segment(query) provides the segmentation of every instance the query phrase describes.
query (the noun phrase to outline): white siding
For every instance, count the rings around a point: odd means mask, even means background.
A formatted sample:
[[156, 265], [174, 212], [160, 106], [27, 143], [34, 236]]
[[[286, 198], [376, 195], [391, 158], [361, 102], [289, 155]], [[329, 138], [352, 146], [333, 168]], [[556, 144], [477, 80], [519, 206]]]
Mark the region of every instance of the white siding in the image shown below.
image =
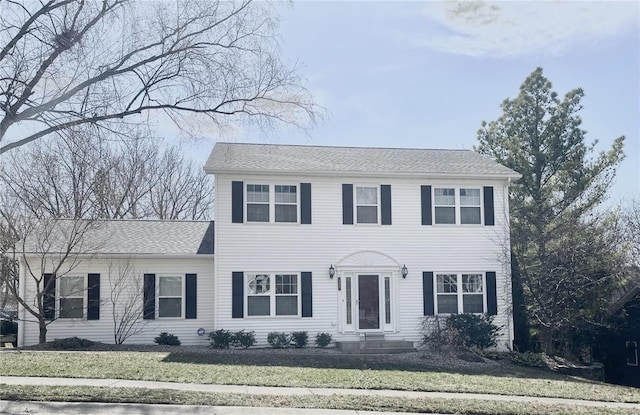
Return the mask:
[[[506, 326], [500, 339], [502, 348], [512, 339], [510, 274], [504, 259], [508, 257], [508, 227], [505, 209], [505, 180], [457, 180], [377, 179], [313, 177], [243, 176], [217, 175], [216, 180], [216, 328], [255, 330], [259, 343], [265, 344], [267, 332], [307, 330], [311, 338], [318, 332], [331, 332], [335, 340], [348, 339], [349, 335], [338, 333], [338, 301], [337, 278], [330, 279], [328, 273], [329, 266], [358, 251], [375, 251], [388, 255], [401, 265], [405, 263], [410, 273], [406, 279], [394, 275], [398, 315], [396, 333], [386, 333], [385, 338], [419, 341], [421, 322], [423, 318], [422, 271], [493, 272], [497, 272], [498, 312], [494, 323]], [[313, 271], [313, 318], [249, 318], [235, 319], [231, 317], [232, 297], [231, 275], [233, 271], [262, 272]], [[231, 223], [231, 180], [260, 184], [296, 184], [308, 182], [312, 184], [312, 225], [249, 223]], [[495, 226], [465, 225], [421, 225], [421, 185], [446, 186], [494, 186]], [[392, 225], [342, 225], [342, 183], [378, 186], [382, 184], [391, 184], [392, 202]]]
[[[161, 332], [165, 331], [176, 335], [184, 345], [209, 344], [207, 336], [197, 336], [197, 329], [204, 328], [208, 333], [213, 327], [213, 291], [214, 287], [213, 256], [200, 258], [135, 258], [131, 260], [137, 276], [140, 280], [139, 287], [142, 287], [142, 274], [153, 273], [157, 275], [168, 275], [183, 276], [188, 273], [197, 273], [197, 319], [169, 318], [145, 320], [144, 331], [128, 339], [126, 344], [153, 344], [153, 339]], [[52, 322], [48, 327], [47, 340], [77, 336], [81, 338], [108, 343], [114, 343], [112, 306], [110, 300], [109, 266], [123, 260], [122, 258], [109, 260], [93, 258], [89, 260], [85, 260], [67, 274], [71, 276], [85, 276], [89, 273], [100, 273], [100, 320], [72, 319], [59, 319]], [[27, 320], [19, 322], [23, 327], [23, 345], [37, 344], [39, 333], [37, 322], [28, 314], [23, 314]], [[26, 294], [33, 302], [35, 284], [32, 278], [27, 276], [25, 286]]]

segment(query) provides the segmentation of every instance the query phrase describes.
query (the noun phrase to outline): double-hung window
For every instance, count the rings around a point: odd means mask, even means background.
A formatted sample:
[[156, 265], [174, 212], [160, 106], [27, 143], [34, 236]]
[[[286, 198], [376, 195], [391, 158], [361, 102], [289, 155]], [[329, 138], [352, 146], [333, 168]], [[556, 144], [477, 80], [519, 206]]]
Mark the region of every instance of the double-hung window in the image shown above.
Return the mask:
[[456, 224], [455, 203], [455, 188], [434, 188], [434, 195], [435, 219], [435, 224]]
[[159, 286], [158, 293], [158, 318], [169, 317], [182, 317], [183, 303], [183, 278], [179, 276], [158, 276], [158, 282]]
[[461, 224], [481, 224], [481, 205], [480, 188], [462, 188], [459, 189], [460, 199], [460, 212]]
[[479, 273], [442, 273], [436, 275], [437, 314], [470, 313], [484, 313], [484, 295], [483, 274]]
[[297, 223], [297, 187], [294, 185], [275, 185], [275, 222], [288, 222]]
[[362, 224], [378, 224], [378, 187], [356, 187], [356, 215], [357, 223]]
[[[265, 222], [288, 223], [298, 223], [298, 190], [296, 185], [276, 185], [254, 184], [246, 184], [246, 210], [247, 222]], [[273, 192], [273, 197], [270, 196]]]
[[298, 274], [286, 274], [275, 273], [273, 274], [247, 274], [247, 294], [246, 298], [247, 310], [247, 316], [299, 316], [299, 278]]
[[84, 318], [85, 287], [85, 277], [79, 276], [63, 276], [59, 278], [60, 289], [59, 287], [59, 318]]
[[435, 224], [482, 224], [481, 192], [480, 188], [452, 188], [434, 188], [434, 202]]
[[260, 184], [247, 184], [247, 222], [269, 222], [269, 186]]

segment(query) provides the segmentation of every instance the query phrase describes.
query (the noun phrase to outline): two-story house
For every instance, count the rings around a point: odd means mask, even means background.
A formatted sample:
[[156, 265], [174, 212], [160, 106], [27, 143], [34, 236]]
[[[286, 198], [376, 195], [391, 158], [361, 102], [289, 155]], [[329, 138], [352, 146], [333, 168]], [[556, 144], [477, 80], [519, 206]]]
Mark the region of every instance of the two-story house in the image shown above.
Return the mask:
[[[192, 252], [204, 233], [197, 235], [188, 256], [172, 255], [169, 262], [160, 258], [137, 268], [145, 282], [145, 298], [155, 300], [145, 315], [154, 331], [131, 338], [131, 342], [151, 342], [159, 330], [176, 333], [185, 344], [207, 343], [194, 329], [203, 328], [200, 333], [218, 329], [255, 331], [259, 344], [264, 344], [270, 331], [328, 332], [338, 341], [358, 340], [365, 334], [388, 340], [419, 342], [424, 316], [458, 313], [487, 313], [495, 316], [494, 322], [502, 328], [498, 347], [510, 349], [513, 337], [509, 251], [508, 185], [520, 175], [472, 151], [335, 147], [216, 143], [204, 170], [215, 176], [215, 254], [207, 257], [212, 270], [190, 271], [189, 261], [200, 258]], [[71, 335], [70, 323], [60, 317], [49, 326], [54, 336]], [[101, 330], [89, 329], [72, 334], [103, 341], [110, 341]], [[95, 327], [97, 320], [88, 321], [84, 312], [75, 326]], [[91, 268], [96, 258], [82, 265], [82, 273], [106, 272]], [[170, 316], [157, 308], [163, 304], [170, 309]], [[187, 292], [197, 277], [197, 290]], [[175, 233], [170, 236], [176, 240], [188, 236]], [[160, 238], [167, 246], [170, 252], [172, 241]], [[186, 327], [181, 324], [191, 316], [192, 320]], [[147, 252], [146, 262], [155, 254]], [[171, 291], [175, 297], [163, 295]]]

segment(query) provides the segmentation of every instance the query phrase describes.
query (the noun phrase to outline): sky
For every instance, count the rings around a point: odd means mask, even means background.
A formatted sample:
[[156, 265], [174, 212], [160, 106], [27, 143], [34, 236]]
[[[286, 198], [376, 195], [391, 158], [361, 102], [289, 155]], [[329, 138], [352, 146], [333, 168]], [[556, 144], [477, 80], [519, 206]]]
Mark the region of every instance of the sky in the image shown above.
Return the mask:
[[626, 159], [621, 164], [616, 181], [611, 191], [611, 202], [617, 202], [640, 194], [640, 2], [566, 2], [550, 1], [528, 2], [354, 2], [298, 1], [277, 6], [281, 16], [280, 34], [283, 60], [297, 66], [318, 103], [327, 109], [328, 118], [307, 132], [285, 130], [266, 136], [258, 131], [242, 131], [231, 137], [217, 137], [185, 146], [197, 161], [204, 163], [214, 141], [265, 142], [284, 144], [470, 149], [477, 144], [477, 132], [483, 120], [496, 120], [501, 114], [500, 103], [506, 98], [515, 98], [523, 81], [539, 65], [560, 96], [577, 87], [585, 89], [581, 115], [588, 142], [598, 140], [597, 151], [607, 150], [615, 138], [624, 135]]

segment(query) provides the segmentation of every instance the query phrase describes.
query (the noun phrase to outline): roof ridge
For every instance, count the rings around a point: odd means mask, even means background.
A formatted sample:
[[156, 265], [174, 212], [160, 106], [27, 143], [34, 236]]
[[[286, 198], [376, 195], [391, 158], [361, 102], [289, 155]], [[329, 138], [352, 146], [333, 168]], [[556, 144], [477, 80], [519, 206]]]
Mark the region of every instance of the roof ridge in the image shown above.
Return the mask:
[[405, 150], [428, 151], [445, 151], [468, 152], [474, 152], [474, 149], [458, 149], [436, 148], [403, 147], [391, 147], [369, 146], [345, 146], [329, 145], [307, 144], [287, 144], [265, 143], [235, 142], [217, 142], [213, 145], [239, 145], [254, 146], [277, 147], [290, 147], [313, 148], [323, 148], [346, 149], [350, 149], [395, 150]]

